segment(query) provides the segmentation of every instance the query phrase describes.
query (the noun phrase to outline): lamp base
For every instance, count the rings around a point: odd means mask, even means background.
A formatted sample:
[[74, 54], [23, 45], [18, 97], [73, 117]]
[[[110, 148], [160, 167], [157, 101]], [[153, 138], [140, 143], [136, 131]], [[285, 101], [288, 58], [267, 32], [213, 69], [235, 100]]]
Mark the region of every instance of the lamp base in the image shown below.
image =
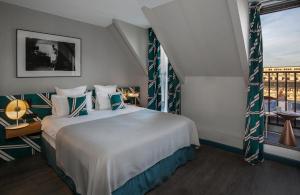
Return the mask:
[[17, 125], [18, 124], [6, 126], [5, 128], [9, 130], [14, 130], [22, 128], [29, 126], [29, 123], [20, 123]]

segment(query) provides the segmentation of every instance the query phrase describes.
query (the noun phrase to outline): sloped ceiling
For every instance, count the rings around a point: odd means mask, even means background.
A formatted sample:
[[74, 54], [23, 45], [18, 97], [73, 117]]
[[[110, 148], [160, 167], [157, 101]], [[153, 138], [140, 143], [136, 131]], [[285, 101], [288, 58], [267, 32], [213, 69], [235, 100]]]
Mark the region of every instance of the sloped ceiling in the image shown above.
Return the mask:
[[0, 0], [1, 1], [9, 3], [44, 12], [88, 23], [105, 27], [111, 25], [113, 19], [120, 19], [129, 23], [139, 26], [148, 28], [149, 24], [143, 13], [141, 9], [144, 6], [151, 8], [161, 5], [168, 2], [173, 0]]
[[243, 76], [239, 54], [233, 28], [230, 12], [226, 0], [176, 0], [154, 8], [143, 8], [145, 14], [165, 49], [167, 54], [178, 70], [185, 76]]
[[114, 19], [113, 22], [114, 25], [125, 42], [133, 55], [136, 59], [146, 75], [148, 74], [147, 61], [147, 56], [148, 50], [147, 52], [148, 46], [148, 33], [147, 29], [141, 28], [131, 24], [127, 23], [126, 22]]

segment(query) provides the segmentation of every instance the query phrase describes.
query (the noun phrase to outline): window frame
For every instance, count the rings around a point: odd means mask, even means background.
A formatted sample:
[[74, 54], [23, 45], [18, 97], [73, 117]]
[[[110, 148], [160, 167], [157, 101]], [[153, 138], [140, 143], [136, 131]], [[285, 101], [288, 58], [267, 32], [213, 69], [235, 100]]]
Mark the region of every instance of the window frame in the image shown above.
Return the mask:
[[260, 13], [260, 15], [268, 14], [280, 11], [282, 11], [295, 8], [300, 7], [300, 1], [298, 0], [284, 1], [275, 1], [267, 0], [262, 2], [262, 7]]

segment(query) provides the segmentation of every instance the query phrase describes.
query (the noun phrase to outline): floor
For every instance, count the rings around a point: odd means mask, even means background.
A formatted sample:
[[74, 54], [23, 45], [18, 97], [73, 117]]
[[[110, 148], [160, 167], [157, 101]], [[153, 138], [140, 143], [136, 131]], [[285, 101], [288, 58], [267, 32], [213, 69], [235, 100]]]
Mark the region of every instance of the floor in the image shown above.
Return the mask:
[[[300, 152], [300, 136], [295, 136], [296, 138], [296, 147], [292, 147], [281, 144], [279, 142], [281, 134], [282, 133], [280, 133], [273, 131], [268, 131], [268, 134], [266, 138], [265, 139], [265, 143], [272, 145], [278, 146], [294, 150], [296, 150]], [[300, 156], [300, 153], [299, 154]]]
[[[148, 193], [147, 195], [221, 195], [225, 194], [236, 195], [240, 194], [247, 195], [261, 195], [266, 194], [279, 195], [300, 195], [300, 167], [294, 167], [285, 165], [271, 161], [265, 161], [262, 165], [256, 166], [251, 166], [245, 163], [239, 155], [227, 152], [207, 146], [202, 146], [197, 153], [197, 158], [177, 170], [175, 174], [168, 180], [164, 183]], [[0, 195], [71, 195], [71, 191], [67, 187], [46, 164], [46, 162], [39, 157], [34, 157], [7, 164], [0, 164]]]

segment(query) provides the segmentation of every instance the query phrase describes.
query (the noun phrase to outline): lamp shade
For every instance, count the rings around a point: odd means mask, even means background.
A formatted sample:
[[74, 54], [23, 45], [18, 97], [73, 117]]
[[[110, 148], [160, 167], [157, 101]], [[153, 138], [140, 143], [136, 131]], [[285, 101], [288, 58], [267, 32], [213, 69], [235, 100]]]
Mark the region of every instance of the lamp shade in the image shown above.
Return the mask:
[[29, 107], [27, 102], [23, 100], [16, 99], [8, 103], [7, 107], [6, 105], [5, 113], [8, 118], [12, 120], [17, 120], [21, 118], [25, 115], [28, 108]]
[[128, 93], [127, 96], [133, 98], [138, 98], [139, 97], [139, 93]]

